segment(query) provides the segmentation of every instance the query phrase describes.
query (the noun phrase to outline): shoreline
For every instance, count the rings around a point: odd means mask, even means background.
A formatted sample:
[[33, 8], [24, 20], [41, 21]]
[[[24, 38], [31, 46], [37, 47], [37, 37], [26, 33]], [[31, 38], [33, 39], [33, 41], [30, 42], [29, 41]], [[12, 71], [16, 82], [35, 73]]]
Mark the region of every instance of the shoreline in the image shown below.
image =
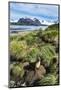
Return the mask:
[[38, 31], [36, 30], [29, 30], [25, 31], [21, 31], [13, 33], [10, 33], [10, 36], [21, 35], [23, 35], [21, 36], [31, 33], [29, 32]]

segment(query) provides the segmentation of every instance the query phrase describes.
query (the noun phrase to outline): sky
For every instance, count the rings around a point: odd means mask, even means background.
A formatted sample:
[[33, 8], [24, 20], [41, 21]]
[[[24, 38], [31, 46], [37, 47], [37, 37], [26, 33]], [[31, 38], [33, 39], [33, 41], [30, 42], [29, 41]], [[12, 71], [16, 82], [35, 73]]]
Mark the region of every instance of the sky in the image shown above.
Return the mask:
[[32, 4], [18, 3], [12, 3], [11, 1], [10, 6], [10, 21], [18, 21], [20, 17], [21, 18], [33, 18], [31, 19], [36, 18], [40, 20], [40, 21], [43, 20], [50, 22], [58, 21], [58, 6], [57, 5], [53, 5], [41, 4]]

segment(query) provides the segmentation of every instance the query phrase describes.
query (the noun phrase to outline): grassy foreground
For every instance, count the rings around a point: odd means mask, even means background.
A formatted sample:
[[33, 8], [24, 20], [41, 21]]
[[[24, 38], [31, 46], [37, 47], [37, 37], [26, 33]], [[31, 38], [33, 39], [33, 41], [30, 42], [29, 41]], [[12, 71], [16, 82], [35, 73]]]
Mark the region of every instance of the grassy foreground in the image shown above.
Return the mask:
[[15, 87], [30, 86], [36, 86], [51, 85], [58, 85], [59, 83], [59, 62], [58, 58], [59, 52], [59, 42], [58, 40], [59, 28], [58, 24], [53, 25], [49, 26], [46, 30], [37, 30], [26, 33], [27, 32], [21, 34], [11, 35], [10, 38], [10, 63], [9, 67], [10, 71], [10, 76], [9, 87]]

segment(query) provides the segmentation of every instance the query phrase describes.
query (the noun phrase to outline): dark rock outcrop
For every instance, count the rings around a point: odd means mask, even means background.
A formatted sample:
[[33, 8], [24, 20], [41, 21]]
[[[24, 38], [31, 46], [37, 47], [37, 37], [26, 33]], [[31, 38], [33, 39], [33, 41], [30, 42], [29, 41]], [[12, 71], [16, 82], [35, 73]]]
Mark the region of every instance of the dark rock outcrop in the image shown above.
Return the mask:
[[41, 25], [40, 21], [38, 19], [34, 18], [35, 19], [25, 18], [20, 18], [17, 23], [23, 25], [33, 25], [37, 26]]

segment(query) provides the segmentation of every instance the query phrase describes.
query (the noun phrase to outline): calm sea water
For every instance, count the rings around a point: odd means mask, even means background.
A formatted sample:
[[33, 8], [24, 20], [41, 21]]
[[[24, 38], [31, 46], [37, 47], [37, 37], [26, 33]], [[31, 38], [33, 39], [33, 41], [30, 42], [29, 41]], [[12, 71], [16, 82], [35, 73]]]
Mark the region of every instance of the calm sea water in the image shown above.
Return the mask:
[[14, 32], [26, 31], [29, 30], [27, 31], [32, 30], [37, 30], [41, 28], [43, 30], [49, 26], [31, 26], [19, 25], [10, 25], [10, 31], [11, 33]]

